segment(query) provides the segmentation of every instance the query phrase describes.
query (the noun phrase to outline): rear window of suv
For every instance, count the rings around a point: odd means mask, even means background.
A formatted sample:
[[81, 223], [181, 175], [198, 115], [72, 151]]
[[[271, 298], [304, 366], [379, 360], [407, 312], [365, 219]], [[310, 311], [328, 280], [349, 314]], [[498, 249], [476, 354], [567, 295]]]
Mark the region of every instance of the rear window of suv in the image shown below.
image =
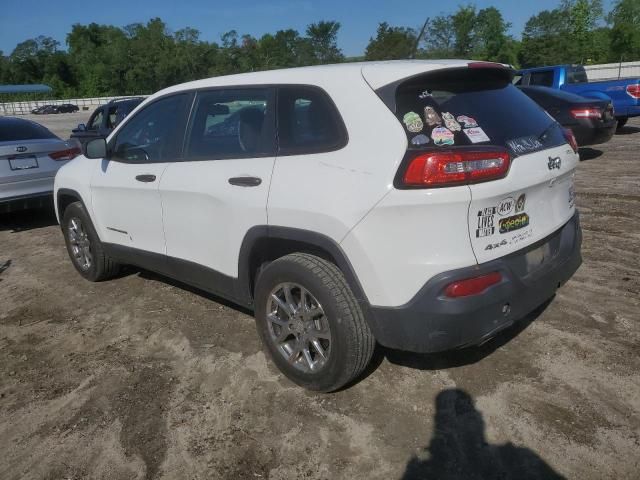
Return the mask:
[[509, 70], [494, 68], [466, 68], [442, 70], [412, 78], [396, 86], [395, 111], [405, 130], [410, 148], [435, 148], [459, 146], [494, 146], [507, 147], [514, 156], [525, 154], [563, 144], [565, 140], [561, 128], [546, 112], [511, 83], [512, 78]]

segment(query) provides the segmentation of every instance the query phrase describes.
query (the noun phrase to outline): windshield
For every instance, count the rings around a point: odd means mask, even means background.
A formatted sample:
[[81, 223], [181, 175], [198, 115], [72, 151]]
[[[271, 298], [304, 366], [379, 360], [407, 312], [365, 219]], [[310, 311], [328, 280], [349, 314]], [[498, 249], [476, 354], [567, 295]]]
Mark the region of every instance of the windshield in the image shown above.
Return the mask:
[[54, 134], [44, 127], [34, 122], [20, 119], [0, 119], [0, 141], [19, 141], [39, 139], [53, 139], [58, 138]]
[[[561, 128], [546, 112], [511, 83], [511, 78], [507, 71], [499, 69], [465, 69], [439, 71], [408, 80], [398, 87], [396, 93], [396, 115], [405, 127], [410, 148], [481, 145], [507, 147], [514, 156], [563, 144], [565, 140]], [[539, 138], [543, 132], [547, 133], [543, 139]]]

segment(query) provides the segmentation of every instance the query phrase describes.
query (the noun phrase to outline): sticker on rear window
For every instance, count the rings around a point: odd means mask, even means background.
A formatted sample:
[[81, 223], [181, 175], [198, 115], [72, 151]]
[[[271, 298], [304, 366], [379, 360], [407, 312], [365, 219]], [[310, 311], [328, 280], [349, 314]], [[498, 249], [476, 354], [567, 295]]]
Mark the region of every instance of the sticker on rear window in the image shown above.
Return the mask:
[[465, 134], [469, 139], [473, 143], [481, 143], [490, 141], [490, 138], [486, 134], [482, 128], [476, 127], [478, 128], [469, 128], [463, 130]]
[[442, 119], [438, 113], [436, 112], [434, 108], [428, 106], [424, 108], [425, 120], [428, 126], [434, 127], [442, 124]]
[[452, 114], [448, 112], [443, 112], [442, 115], [445, 125], [449, 130], [454, 131], [460, 131], [461, 127], [459, 123], [457, 122]]
[[522, 193], [518, 198], [516, 202], [515, 209], [515, 213], [519, 213], [523, 211], [525, 207], [526, 199], [526, 194]]
[[433, 140], [435, 145], [437, 146], [454, 145], [454, 135], [451, 131], [446, 128], [442, 127], [438, 127], [433, 129], [431, 136]]
[[462, 115], [457, 117], [457, 121], [461, 124], [462, 124], [464, 128], [473, 128], [478, 127], [478, 125], [475, 119], [471, 117], [464, 115]]
[[415, 133], [422, 131], [424, 125], [420, 117], [417, 113], [413, 112], [409, 112], [404, 115], [403, 120], [405, 124], [408, 131]]
[[512, 152], [519, 155], [536, 151], [544, 148], [543, 143], [539, 139], [534, 136], [527, 136], [505, 141], [507, 146], [513, 151]]
[[423, 134], [419, 134], [411, 139], [411, 144], [416, 146], [421, 145], [427, 144], [431, 141], [430, 140], [428, 136]]

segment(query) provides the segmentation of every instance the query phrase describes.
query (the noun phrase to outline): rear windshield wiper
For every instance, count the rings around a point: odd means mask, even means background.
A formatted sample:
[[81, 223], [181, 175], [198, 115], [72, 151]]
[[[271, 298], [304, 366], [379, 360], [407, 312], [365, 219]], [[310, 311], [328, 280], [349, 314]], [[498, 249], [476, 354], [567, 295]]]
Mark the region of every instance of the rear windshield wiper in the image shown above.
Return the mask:
[[538, 141], [543, 142], [551, 131], [552, 129], [557, 127], [558, 123], [554, 120], [550, 125], [545, 128], [541, 134], [537, 137]]

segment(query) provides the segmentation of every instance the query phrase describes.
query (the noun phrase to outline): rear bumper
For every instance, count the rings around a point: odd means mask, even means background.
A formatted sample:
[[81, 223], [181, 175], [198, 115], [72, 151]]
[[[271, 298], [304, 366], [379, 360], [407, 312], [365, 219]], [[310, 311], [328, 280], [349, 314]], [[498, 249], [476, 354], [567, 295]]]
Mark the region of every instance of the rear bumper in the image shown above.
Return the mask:
[[[531, 246], [507, 256], [482, 264], [439, 274], [428, 282], [408, 304], [392, 308], [372, 306], [370, 310], [370, 325], [378, 342], [387, 347], [416, 352], [438, 352], [481, 343], [528, 314], [553, 296], [557, 288], [567, 281], [581, 265], [581, 233], [577, 211], [573, 218], [555, 233]], [[483, 294], [462, 298], [453, 299], [444, 296], [443, 292], [447, 285], [454, 281], [477, 276], [498, 270], [503, 276], [502, 282], [489, 288]], [[528, 266], [537, 255], [527, 255], [535, 250], [539, 253], [544, 250], [544, 259], [535, 267]]]
[[617, 125], [617, 121], [612, 121], [610, 125], [602, 126], [594, 126], [590, 124], [586, 125], [580, 125], [572, 127], [572, 130], [579, 146], [585, 146], [601, 144], [609, 141], [615, 133]]

